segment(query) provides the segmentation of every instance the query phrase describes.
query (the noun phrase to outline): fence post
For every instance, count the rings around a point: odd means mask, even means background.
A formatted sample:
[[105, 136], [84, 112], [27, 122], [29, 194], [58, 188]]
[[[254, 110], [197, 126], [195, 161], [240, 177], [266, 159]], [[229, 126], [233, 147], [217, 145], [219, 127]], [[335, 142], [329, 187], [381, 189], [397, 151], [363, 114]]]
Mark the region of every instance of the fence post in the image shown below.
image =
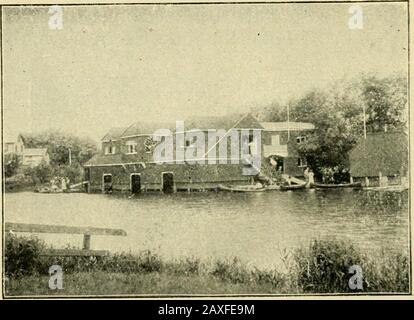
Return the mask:
[[84, 234], [83, 245], [83, 249], [86, 250], [90, 250], [90, 245], [91, 235], [89, 234]]

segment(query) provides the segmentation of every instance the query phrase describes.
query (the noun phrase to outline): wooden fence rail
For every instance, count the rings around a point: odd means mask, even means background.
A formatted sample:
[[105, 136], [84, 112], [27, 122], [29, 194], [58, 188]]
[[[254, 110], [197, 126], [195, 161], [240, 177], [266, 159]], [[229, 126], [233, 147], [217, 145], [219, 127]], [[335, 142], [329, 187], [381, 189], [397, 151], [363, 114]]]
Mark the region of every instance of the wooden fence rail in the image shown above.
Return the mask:
[[90, 250], [91, 235], [116, 236], [126, 236], [127, 234], [124, 230], [120, 229], [89, 227], [82, 227], [58, 225], [28, 224], [22, 223], [13, 223], [5, 222], [5, 232], [16, 232], [37, 233], [60, 234], [83, 234], [83, 250], [71, 249], [50, 249], [45, 251], [43, 255], [54, 256], [100, 256], [107, 255], [109, 251], [103, 250]]

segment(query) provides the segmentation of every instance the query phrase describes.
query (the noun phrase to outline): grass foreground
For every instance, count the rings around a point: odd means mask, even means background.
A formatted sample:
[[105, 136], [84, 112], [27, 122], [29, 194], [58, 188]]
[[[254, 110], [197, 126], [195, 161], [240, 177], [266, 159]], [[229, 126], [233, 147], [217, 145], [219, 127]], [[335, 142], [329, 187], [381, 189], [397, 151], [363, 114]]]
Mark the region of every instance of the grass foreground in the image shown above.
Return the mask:
[[[157, 255], [147, 251], [137, 255], [122, 253], [98, 258], [90, 257], [47, 257], [40, 254], [45, 247], [44, 243], [35, 238], [8, 236], [6, 240], [6, 269], [5, 292], [6, 296], [48, 296], [63, 295], [67, 296], [94, 295], [215, 295], [232, 295], [335, 293], [394, 293], [405, 294], [409, 293], [409, 257], [401, 253], [382, 252], [374, 256], [367, 256], [346, 242], [313, 240], [308, 248], [302, 248], [285, 255], [283, 260], [287, 271], [281, 272], [277, 270], [260, 270], [256, 268], [249, 268], [237, 258], [226, 260], [217, 260], [207, 264], [192, 258], [166, 262]], [[51, 265], [62, 265], [63, 289], [51, 290], [49, 286], [49, 277], [48, 270]], [[358, 288], [350, 286], [350, 280], [354, 275], [351, 266], [359, 266], [362, 271]]]

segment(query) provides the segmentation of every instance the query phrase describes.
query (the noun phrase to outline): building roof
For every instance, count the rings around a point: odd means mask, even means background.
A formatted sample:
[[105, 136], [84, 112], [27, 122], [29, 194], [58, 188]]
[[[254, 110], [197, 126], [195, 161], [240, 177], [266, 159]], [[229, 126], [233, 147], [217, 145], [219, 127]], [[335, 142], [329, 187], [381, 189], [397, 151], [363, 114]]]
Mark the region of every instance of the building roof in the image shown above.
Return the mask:
[[294, 131], [311, 130], [316, 129], [314, 125], [310, 123], [300, 122], [260, 122], [265, 131], [289, 131], [287, 130]]
[[350, 170], [351, 177], [374, 177], [379, 176], [379, 171], [384, 176], [391, 176], [397, 174], [402, 175], [406, 175], [408, 166], [408, 139], [406, 134], [402, 132], [382, 132], [376, 133], [368, 134], [366, 139], [362, 138], [358, 141], [354, 148], [349, 152]]
[[233, 128], [242, 129], [263, 129], [260, 123], [250, 114], [231, 114], [224, 116], [220, 116], [196, 117], [190, 118], [185, 122], [185, 126], [186, 130], [197, 129], [203, 130], [214, 129], [224, 129], [228, 130]]
[[143, 163], [143, 159], [140, 159], [139, 155], [133, 154], [132, 155], [117, 153], [119, 154], [96, 154], [89, 160], [83, 165], [87, 167], [90, 166], [104, 166], [115, 165], [136, 164]]
[[150, 135], [154, 134], [154, 132], [160, 129], [168, 129], [174, 131], [175, 129], [175, 123], [152, 122], [144, 122], [140, 121], [142, 122], [136, 122], [129, 126], [122, 134], [123, 138], [132, 136], [143, 135]]
[[45, 148], [27, 148], [23, 150], [23, 155], [28, 156], [42, 156], [46, 155], [47, 151], [47, 149]]
[[110, 141], [110, 140], [114, 141], [120, 139], [123, 133], [127, 128], [123, 127], [114, 127], [109, 130], [102, 139], [102, 141]]
[[[264, 129], [261, 125], [254, 117], [249, 114], [242, 115], [238, 114], [230, 114], [232, 115], [222, 116], [194, 117], [184, 120], [184, 126], [186, 131], [196, 129], [202, 130], [215, 129], [225, 129], [227, 130], [232, 128], [259, 129]], [[176, 129], [176, 122], [146, 122], [140, 121], [132, 124], [126, 128], [111, 128], [108, 132], [102, 139], [102, 141], [115, 141], [124, 138], [140, 135], [152, 135], [156, 130], [163, 129], [170, 129], [173, 133]]]
[[15, 143], [17, 142], [20, 137], [24, 143], [24, 138], [22, 134], [15, 134], [9, 131], [4, 131], [3, 134], [3, 139], [4, 143]]

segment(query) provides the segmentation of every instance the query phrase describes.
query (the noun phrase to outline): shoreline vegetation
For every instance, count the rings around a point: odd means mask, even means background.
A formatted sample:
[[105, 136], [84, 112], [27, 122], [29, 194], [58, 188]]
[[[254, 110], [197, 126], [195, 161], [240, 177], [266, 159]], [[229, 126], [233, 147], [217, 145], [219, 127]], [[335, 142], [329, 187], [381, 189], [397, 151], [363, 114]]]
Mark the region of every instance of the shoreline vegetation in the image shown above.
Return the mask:
[[[34, 237], [23, 237], [7, 234], [6, 239], [5, 266], [5, 296], [98, 295], [123, 295], [160, 294], [172, 295], [189, 294], [193, 295], [230, 294], [300, 294], [333, 293], [361, 294], [390, 293], [409, 294], [409, 255], [401, 252], [382, 251], [375, 254], [359, 250], [347, 242], [332, 240], [314, 240], [306, 247], [280, 253], [284, 266], [284, 271], [276, 269], [264, 270], [247, 266], [241, 259], [215, 260], [208, 263], [192, 257], [170, 261], [164, 260], [156, 254], [146, 251], [139, 254], [122, 253], [99, 257], [57, 257], [43, 256], [42, 251], [47, 248], [44, 242]], [[61, 265], [63, 270], [63, 290], [50, 290], [48, 270], [51, 265]], [[349, 279], [356, 274], [349, 271], [350, 266], [360, 266], [362, 270], [362, 289], [350, 289]]]

